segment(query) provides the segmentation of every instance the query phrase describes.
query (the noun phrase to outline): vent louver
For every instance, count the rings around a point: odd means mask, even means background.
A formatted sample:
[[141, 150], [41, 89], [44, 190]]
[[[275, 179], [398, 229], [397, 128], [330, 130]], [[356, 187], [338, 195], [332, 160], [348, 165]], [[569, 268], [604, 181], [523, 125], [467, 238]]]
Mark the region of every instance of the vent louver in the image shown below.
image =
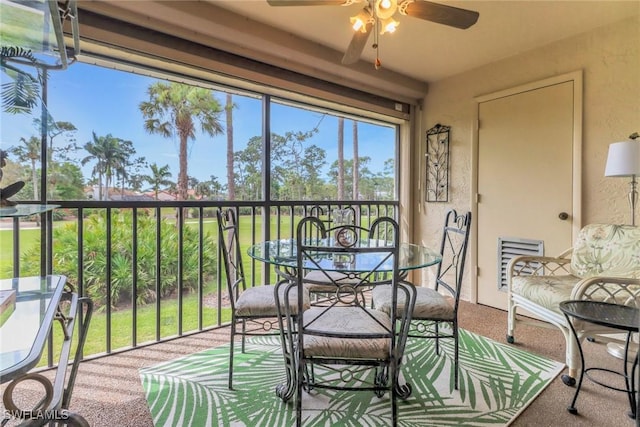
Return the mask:
[[[507, 265], [512, 258], [522, 255], [544, 255], [544, 242], [541, 240], [537, 240], [508, 237], [498, 237], [498, 252], [497, 257], [499, 274], [497, 279], [497, 285], [499, 290], [507, 290]], [[531, 268], [531, 273], [533, 273], [533, 268]]]

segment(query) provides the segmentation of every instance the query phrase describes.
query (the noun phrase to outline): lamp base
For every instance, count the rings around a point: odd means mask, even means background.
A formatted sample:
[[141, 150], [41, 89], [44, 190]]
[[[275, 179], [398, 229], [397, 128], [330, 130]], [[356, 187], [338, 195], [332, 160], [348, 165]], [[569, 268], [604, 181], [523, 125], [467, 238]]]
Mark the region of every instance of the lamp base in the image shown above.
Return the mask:
[[630, 185], [630, 190], [628, 196], [630, 206], [631, 210], [631, 225], [635, 226], [636, 206], [638, 198], [637, 184], [637, 180], [635, 175], [633, 175]]

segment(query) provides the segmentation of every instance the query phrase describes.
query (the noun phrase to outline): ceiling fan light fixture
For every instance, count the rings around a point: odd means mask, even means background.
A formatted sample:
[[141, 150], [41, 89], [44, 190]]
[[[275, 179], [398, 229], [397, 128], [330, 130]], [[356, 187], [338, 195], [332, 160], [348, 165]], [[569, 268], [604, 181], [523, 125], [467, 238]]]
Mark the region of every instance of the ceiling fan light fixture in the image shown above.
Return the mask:
[[364, 9], [357, 15], [350, 18], [351, 25], [354, 31], [359, 31], [363, 33], [367, 32], [367, 24], [371, 19], [371, 15]]
[[395, 32], [398, 26], [399, 26], [399, 22], [394, 20], [393, 18], [389, 18], [381, 21], [381, 25], [380, 34], [391, 33]]
[[378, 19], [384, 20], [390, 18], [394, 15], [397, 10], [398, 6], [397, 0], [376, 0], [374, 8], [375, 14]]

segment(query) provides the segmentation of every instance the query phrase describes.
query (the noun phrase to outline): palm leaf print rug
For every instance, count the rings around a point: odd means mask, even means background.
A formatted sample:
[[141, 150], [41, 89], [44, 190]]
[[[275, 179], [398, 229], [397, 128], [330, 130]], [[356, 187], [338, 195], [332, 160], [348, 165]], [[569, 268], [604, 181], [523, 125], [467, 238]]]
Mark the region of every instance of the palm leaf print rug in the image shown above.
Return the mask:
[[[460, 367], [459, 390], [454, 390], [452, 373], [453, 359], [453, 340], [441, 340], [441, 355], [436, 355], [433, 340], [410, 339], [405, 350], [405, 362], [402, 367], [402, 377], [412, 386], [412, 393], [407, 400], [398, 400], [399, 426], [480, 426], [484, 425], [501, 426], [509, 425], [545, 388], [565, 368], [563, 364], [460, 329]], [[234, 359], [234, 390], [227, 389], [228, 344], [140, 370], [141, 380], [155, 426], [290, 426], [295, 424], [295, 407], [293, 399], [285, 404], [275, 393], [275, 387], [286, 379], [279, 338], [274, 336], [248, 338], [246, 353], [242, 354], [237, 346]], [[308, 426], [388, 426], [391, 421], [391, 408], [388, 392], [382, 399], [367, 391], [339, 391], [314, 389], [311, 394], [303, 393], [303, 425]]]

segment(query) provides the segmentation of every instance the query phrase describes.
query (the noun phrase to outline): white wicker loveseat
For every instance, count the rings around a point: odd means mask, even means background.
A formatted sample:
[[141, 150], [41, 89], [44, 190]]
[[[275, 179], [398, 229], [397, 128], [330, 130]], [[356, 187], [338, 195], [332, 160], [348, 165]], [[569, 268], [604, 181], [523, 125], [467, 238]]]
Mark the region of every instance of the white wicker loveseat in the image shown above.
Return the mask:
[[[513, 344], [516, 323], [528, 321], [524, 318], [515, 315], [518, 307], [522, 307], [548, 323], [557, 327], [562, 331], [566, 341], [566, 363], [570, 372], [562, 377], [565, 384], [573, 385], [580, 365], [580, 359], [578, 347], [564, 316], [559, 309], [559, 302], [566, 300], [599, 300], [640, 307], [640, 227], [631, 225], [591, 224], [582, 228], [573, 247], [558, 257], [532, 256], [518, 256], [510, 260], [507, 269], [508, 295], [508, 324], [507, 341]], [[581, 321], [576, 327], [579, 340], [597, 335], [605, 341], [615, 341], [615, 331]]]

